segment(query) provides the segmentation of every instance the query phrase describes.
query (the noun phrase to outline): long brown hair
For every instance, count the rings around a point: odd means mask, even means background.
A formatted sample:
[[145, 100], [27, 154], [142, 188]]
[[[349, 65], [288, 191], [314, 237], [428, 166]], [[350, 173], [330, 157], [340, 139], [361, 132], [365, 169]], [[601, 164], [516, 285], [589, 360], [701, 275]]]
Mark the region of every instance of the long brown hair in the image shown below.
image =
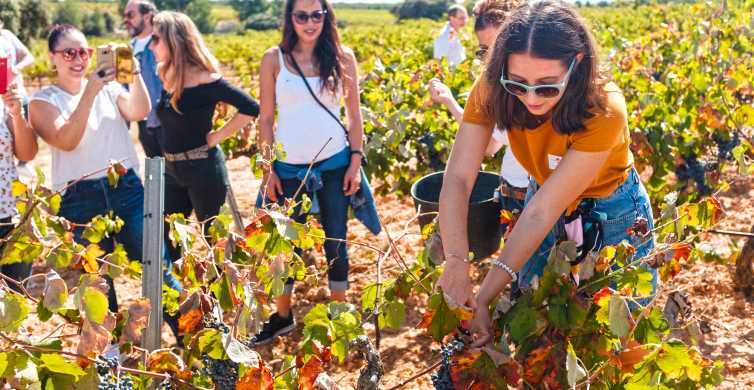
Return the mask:
[[153, 23], [155, 30], [159, 32], [163, 44], [168, 48], [169, 54], [167, 61], [159, 65], [158, 73], [166, 89], [173, 92], [170, 103], [174, 110], [178, 111], [177, 103], [183, 93], [186, 71], [191, 67], [196, 67], [212, 73], [220, 73], [218, 62], [205, 45], [201, 35], [192, 20], [183, 13], [171, 11], [161, 11], [154, 16]]
[[[319, 69], [319, 75], [321, 82], [321, 90], [327, 89], [331, 92], [335, 94], [344, 77], [344, 69], [343, 64], [345, 59], [336, 25], [336, 20], [333, 8], [327, 0], [318, 0], [322, 8], [326, 13], [323, 22], [322, 30], [317, 40], [314, 51], [314, 56]], [[287, 0], [285, 6], [283, 29], [283, 35], [280, 46], [286, 54], [290, 54], [293, 50], [298, 42], [298, 38], [293, 25], [293, 8], [297, 0]]]
[[595, 110], [605, 110], [604, 84], [605, 80], [599, 70], [596, 41], [579, 15], [565, 3], [544, 0], [531, 4], [525, 3], [514, 9], [502, 28], [485, 68], [483, 79], [489, 89], [489, 98], [484, 106], [484, 113], [495, 120], [499, 128], [535, 128], [538, 123], [537, 118], [531, 114], [519, 99], [506, 91], [500, 83], [501, 73], [505, 68], [507, 79], [508, 59], [511, 54], [528, 54], [536, 58], [560, 60], [566, 68], [578, 54], [583, 54], [583, 59], [575, 65], [565, 90], [551, 113], [553, 126], [556, 131], [562, 134], [570, 134], [584, 130], [584, 121], [595, 115]]
[[489, 27], [499, 28], [510, 14], [512, 10], [522, 2], [519, 0], [479, 0], [474, 5], [472, 12], [475, 18], [474, 29], [476, 31], [481, 31], [486, 29]]

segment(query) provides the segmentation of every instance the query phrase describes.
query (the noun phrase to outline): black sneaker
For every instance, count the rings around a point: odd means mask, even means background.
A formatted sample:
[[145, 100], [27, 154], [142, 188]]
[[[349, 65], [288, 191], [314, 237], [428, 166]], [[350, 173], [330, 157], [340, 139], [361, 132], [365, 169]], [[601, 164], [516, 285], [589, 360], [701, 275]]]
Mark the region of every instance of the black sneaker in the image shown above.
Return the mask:
[[268, 321], [264, 324], [261, 332], [252, 338], [252, 346], [261, 346], [269, 343], [279, 336], [284, 335], [294, 330], [296, 325], [292, 313], [286, 318], [281, 317], [278, 313], [274, 313], [270, 317]]

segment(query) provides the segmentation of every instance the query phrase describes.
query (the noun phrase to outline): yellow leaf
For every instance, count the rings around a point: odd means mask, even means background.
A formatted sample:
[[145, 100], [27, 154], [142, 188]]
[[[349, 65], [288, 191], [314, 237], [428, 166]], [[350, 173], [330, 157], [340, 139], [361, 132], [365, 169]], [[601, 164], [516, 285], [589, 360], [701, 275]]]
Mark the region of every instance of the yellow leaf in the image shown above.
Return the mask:
[[88, 273], [96, 273], [99, 269], [99, 265], [97, 259], [106, 253], [96, 244], [90, 244], [86, 249], [83, 255], [83, 266], [84, 270]]
[[12, 196], [17, 197], [27, 192], [28, 188], [25, 184], [17, 180], [12, 183]]

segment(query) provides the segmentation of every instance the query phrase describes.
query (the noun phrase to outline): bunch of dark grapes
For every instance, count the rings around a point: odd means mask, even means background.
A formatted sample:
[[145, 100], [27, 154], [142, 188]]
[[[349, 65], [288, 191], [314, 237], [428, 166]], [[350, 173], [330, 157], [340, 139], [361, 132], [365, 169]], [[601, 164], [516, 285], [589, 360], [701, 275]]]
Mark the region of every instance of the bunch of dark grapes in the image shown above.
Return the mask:
[[223, 333], [229, 333], [230, 330], [228, 326], [221, 321], [219, 321], [210, 315], [205, 315], [203, 318], [203, 324], [204, 328], [215, 329]]
[[218, 360], [210, 358], [207, 354], [202, 354], [202, 361], [204, 365], [202, 369], [203, 373], [211, 378], [214, 384], [216, 389], [231, 390], [235, 390], [238, 379], [238, 364], [230, 360]]
[[728, 140], [723, 139], [723, 136], [718, 133], [714, 133], [712, 139], [717, 144], [718, 150], [718, 161], [729, 161], [733, 159], [732, 150], [740, 144], [740, 138], [738, 134], [736, 134]]
[[133, 379], [128, 375], [122, 375], [118, 376], [116, 368], [119, 366], [119, 362], [118, 357], [107, 358], [103, 356], [99, 356], [96, 360], [95, 365], [96, 370], [99, 377], [99, 381], [98, 390], [133, 390], [134, 386]]
[[705, 177], [706, 170], [705, 165], [697, 160], [696, 156], [684, 156], [685, 163], [682, 164], [676, 167], [675, 172], [679, 181], [684, 182], [688, 182], [692, 179], [696, 184], [696, 189], [702, 197], [712, 193], [712, 189], [707, 183]]
[[429, 161], [425, 161], [423, 153], [419, 153], [418, 157], [420, 162], [426, 164], [432, 170], [436, 171], [444, 169], [445, 165], [441, 158], [441, 152], [435, 148], [435, 137], [433, 133], [428, 133], [418, 139], [418, 143], [422, 145], [426, 148], [427, 152], [426, 157]]
[[459, 351], [464, 348], [464, 344], [461, 340], [456, 338], [442, 347], [441, 351], [442, 359], [442, 363], [437, 373], [431, 375], [431, 378], [436, 390], [454, 390], [454, 386], [451, 377], [450, 369], [452, 356]]

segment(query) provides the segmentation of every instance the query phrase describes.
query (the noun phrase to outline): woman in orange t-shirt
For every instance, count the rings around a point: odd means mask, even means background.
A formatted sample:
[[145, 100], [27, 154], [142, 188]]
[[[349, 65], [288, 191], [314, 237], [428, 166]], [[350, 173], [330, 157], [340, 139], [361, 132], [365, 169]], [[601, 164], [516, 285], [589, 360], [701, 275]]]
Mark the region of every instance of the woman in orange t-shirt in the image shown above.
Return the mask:
[[[634, 260], [646, 256], [654, 245], [653, 239], [628, 235], [627, 231], [638, 219], [646, 219], [648, 229], [654, 228], [650, 201], [634, 167], [630, 150], [625, 99], [616, 85], [606, 82], [600, 75], [595, 41], [582, 20], [568, 5], [543, 0], [534, 4], [525, 4], [515, 9], [498, 37], [483, 74], [473, 88], [448, 163], [440, 198], [440, 228], [447, 262], [439, 284], [450, 299], [476, 307], [472, 328], [476, 337], [475, 346], [486, 344], [491, 338], [491, 322], [488, 307], [505, 286], [517, 279], [517, 288], [528, 288], [543, 271], [550, 251], [558, 241], [566, 238], [578, 242], [580, 259], [606, 245], [614, 245], [626, 240], [637, 248]], [[474, 299], [469, 275], [467, 226], [456, 221], [466, 221], [468, 200], [494, 126], [508, 131], [512, 152], [531, 177], [525, 208], [512, 231], [500, 256], [494, 263]]]

